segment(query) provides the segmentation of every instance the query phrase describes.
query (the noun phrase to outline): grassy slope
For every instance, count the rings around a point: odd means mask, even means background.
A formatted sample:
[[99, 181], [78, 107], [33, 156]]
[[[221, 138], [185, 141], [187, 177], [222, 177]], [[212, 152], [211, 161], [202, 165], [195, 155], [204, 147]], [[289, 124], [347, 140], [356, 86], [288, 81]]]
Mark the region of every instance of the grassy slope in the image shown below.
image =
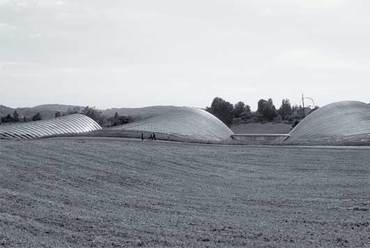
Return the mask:
[[128, 141], [116, 139], [82, 138], [66, 138], [24, 142], [0, 142], [0, 246], [9, 247], [128, 247], [137, 246], [158, 247], [173, 246], [196, 247], [217, 246], [282, 247], [345, 246], [362, 247], [370, 242], [369, 235], [370, 227], [369, 220], [370, 168], [368, 164], [370, 154], [368, 149], [324, 149], [289, 147], [256, 147], [203, 145], [157, 142]]
[[255, 123], [241, 124], [233, 125], [231, 128], [234, 133], [239, 134], [284, 134], [289, 133], [292, 127], [292, 125], [291, 124], [279, 123], [267, 122], [269, 123]]

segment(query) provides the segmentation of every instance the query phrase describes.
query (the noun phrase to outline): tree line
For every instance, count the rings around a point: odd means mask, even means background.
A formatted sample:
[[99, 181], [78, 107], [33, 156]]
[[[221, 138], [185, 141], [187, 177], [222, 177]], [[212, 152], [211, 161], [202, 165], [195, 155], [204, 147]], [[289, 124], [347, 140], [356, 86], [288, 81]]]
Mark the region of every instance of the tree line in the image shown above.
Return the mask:
[[16, 110], [12, 113], [14, 114], [9, 114], [5, 116], [0, 118], [0, 123], [11, 123], [24, 122], [35, 121], [42, 120], [41, 114], [39, 113], [37, 113], [30, 118], [26, 118], [25, 116], [21, 117]]
[[240, 101], [235, 104], [233, 104], [219, 97], [217, 97], [212, 100], [211, 106], [206, 108], [206, 112], [207, 111], [215, 116], [229, 126], [236, 122], [272, 122], [272, 121], [289, 123], [295, 125], [308, 114], [314, 110], [315, 110], [319, 107], [312, 108], [305, 108], [296, 105], [292, 106], [289, 99], [283, 99], [281, 104], [279, 108], [276, 108], [271, 98], [267, 100], [261, 98], [258, 102], [258, 107], [256, 111], [252, 112], [250, 106], [241, 101]]

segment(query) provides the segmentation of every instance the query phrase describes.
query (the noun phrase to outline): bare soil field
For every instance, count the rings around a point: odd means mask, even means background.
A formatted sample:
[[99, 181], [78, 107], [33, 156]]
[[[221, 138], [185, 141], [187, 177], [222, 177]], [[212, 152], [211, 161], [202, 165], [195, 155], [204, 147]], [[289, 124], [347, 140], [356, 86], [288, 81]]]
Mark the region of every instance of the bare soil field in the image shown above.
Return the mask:
[[105, 138], [56, 138], [33, 141], [0, 141], [0, 247], [370, 247], [370, 148], [333, 147], [231, 146], [158, 142]]

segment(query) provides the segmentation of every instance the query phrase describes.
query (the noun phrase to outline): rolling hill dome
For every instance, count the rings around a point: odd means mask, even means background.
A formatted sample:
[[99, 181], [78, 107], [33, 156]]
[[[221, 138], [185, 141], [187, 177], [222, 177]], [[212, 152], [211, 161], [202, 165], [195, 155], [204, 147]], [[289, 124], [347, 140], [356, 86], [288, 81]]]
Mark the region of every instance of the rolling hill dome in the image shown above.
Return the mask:
[[233, 133], [226, 125], [217, 118], [205, 111], [200, 109], [187, 107], [161, 106], [153, 107], [131, 110], [130, 113], [134, 118], [133, 122], [116, 128], [114, 129], [130, 130], [150, 132], [172, 135], [190, 140], [215, 141], [220, 141], [229, 139]]
[[285, 143], [293, 144], [312, 145], [370, 145], [370, 105], [361, 102], [353, 101], [344, 101], [327, 105], [313, 112], [303, 120], [291, 131], [289, 139]]
[[70, 134], [76, 134], [85, 133], [102, 129], [95, 121], [88, 117], [84, 115], [80, 114], [74, 114], [49, 120], [36, 121], [24, 123], [10, 124], [6, 124], [0, 125], [0, 139], [22, 140], [27, 139], [33, 139], [51, 136]]

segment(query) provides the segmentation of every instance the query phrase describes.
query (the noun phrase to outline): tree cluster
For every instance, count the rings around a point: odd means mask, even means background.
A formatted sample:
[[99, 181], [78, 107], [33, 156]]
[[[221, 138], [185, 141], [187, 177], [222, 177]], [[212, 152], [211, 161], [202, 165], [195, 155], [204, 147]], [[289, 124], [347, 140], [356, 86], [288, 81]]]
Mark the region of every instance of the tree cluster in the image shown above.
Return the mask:
[[81, 114], [83, 114], [89, 117], [94, 120], [102, 126], [105, 127], [119, 126], [120, 125], [126, 124], [132, 121], [132, 117], [126, 116], [119, 115], [117, 111], [113, 117], [106, 117], [106, 116], [102, 114], [102, 112], [92, 107], [86, 106], [81, 112]]
[[233, 105], [230, 103], [221, 98], [217, 97], [212, 101], [211, 107], [207, 107], [207, 109], [206, 110], [215, 116], [222, 121], [228, 126], [232, 124], [233, 118], [234, 112], [233, 114], [234, 109]]
[[24, 116], [20, 116], [18, 112], [16, 111], [14, 111], [13, 114], [9, 114], [0, 118], [0, 123], [16, 123], [20, 122], [37, 121], [42, 119], [42, 118], [40, 113], [37, 113], [29, 119]]
[[259, 114], [261, 122], [262, 121], [272, 121], [277, 117], [278, 113], [273, 103], [272, 99], [268, 99], [267, 101], [263, 99], [261, 99], [260, 101], [259, 99], [257, 113]]
[[292, 123], [298, 122], [308, 114], [318, 108], [313, 109], [307, 108], [304, 109], [300, 106], [292, 106], [289, 99], [283, 99], [281, 104], [279, 108], [277, 109], [274, 104], [272, 99], [267, 99], [269, 100], [262, 99], [258, 101], [258, 107], [256, 111], [252, 113], [250, 106], [241, 101], [238, 102], [234, 105], [230, 103], [219, 97], [213, 99], [211, 106], [206, 108], [207, 111], [215, 116], [229, 126], [236, 121], [249, 122], [261, 122], [282, 121]]

